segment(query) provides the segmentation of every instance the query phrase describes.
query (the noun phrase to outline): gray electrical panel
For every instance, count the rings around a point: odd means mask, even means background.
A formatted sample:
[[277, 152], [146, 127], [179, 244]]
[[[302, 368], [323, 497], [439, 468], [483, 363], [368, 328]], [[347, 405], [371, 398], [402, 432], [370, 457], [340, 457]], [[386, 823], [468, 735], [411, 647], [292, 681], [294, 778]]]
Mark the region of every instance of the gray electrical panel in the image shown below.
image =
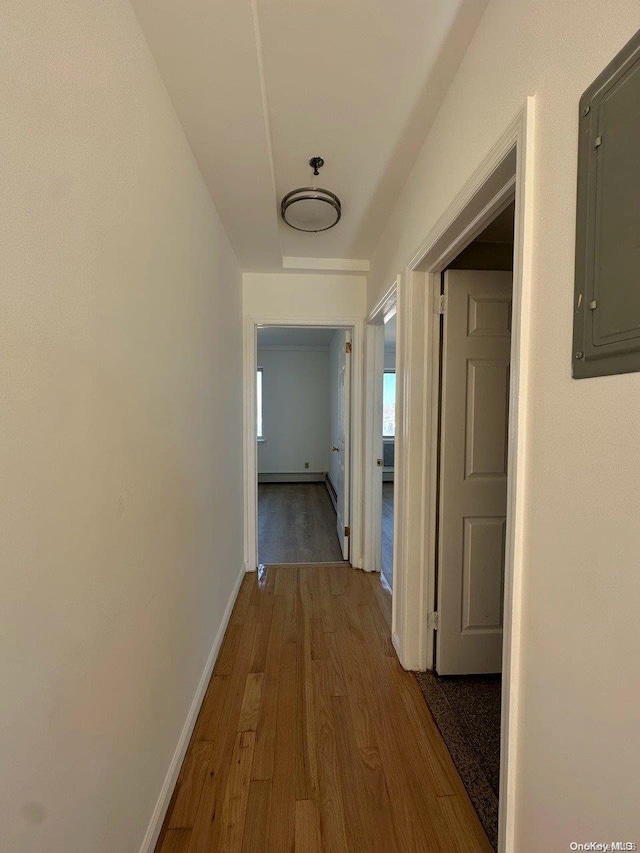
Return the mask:
[[574, 379], [640, 371], [640, 31], [625, 47], [586, 91], [580, 100], [574, 333], [572, 361]]

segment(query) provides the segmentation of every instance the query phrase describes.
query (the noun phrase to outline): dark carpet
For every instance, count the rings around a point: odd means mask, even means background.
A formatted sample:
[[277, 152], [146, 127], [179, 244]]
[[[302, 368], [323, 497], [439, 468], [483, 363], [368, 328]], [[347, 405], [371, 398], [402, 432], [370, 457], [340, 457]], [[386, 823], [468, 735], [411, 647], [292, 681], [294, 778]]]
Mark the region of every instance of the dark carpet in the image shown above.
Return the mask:
[[416, 678], [486, 833], [493, 847], [497, 850], [500, 746], [501, 676], [455, 676], [439, 677], [434, 672], [416, 673]]

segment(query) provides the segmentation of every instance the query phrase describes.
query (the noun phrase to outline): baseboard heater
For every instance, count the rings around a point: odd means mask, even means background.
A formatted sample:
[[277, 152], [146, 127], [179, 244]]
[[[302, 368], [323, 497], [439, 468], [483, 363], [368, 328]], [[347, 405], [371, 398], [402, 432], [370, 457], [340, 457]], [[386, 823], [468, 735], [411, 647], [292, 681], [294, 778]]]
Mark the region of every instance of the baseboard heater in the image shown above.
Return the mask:
[[337, 511], [337, 492], [334, 486], [328, 473], [325, 473], [325, 482], [329, 495], [334, 506]]
[[258, 473], [258, 483], [302, 483], [315, 482], [322, 483], [325, 479], [325, 472], [312, 472], [304, 471], [305, 472]]

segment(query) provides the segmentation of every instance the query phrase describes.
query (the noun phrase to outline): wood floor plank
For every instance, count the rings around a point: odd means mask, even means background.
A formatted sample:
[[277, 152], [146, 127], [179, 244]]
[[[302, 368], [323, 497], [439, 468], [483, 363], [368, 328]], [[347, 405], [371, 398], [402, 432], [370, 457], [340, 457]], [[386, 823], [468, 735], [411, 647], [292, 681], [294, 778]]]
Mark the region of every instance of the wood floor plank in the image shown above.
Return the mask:
[[388, 632], [390, 633], [392, 618], [392, 596], [389, 590], [388, 590], [381, 585], [379, 577], [374, 573], [369, 573], [367, 577], [369, 582], [369, 585], [384, 617]]
[[248, 615], [248, 610], [251, 605], [254, 585], [252, 575], [246, 574], [241, 584], [230, 621], [230, 625], [243, 625], [247, 619]]
[[213, 743], [209, 741], [195, 741], [188, 752], [177, 788], [177, 795], [168, 824], [170, 829], [181, 828], [193, 828], [197, 811], [213, 753]]
[[329, 660], [329, 649], [324, 628], [324, 623], [322, 618], [311, 618], [311, 625], [312, 660]]
[[396, 657], [391, 639], [389, 626], [376, 598], [371, 603], [363, 606], [365, 610], [360, 610], [361, 614], [361, 619], [366, 614], [371, 619], [371, 623], [376, 631], [378, 641], [384, 654], [390, 657]]
[[356, 741], [359, 748], [364, 749], [376, 746], [372, 716], [372, 704], [368, 689], [363, 678], [363, 670], [361, 664], [364, 655], [372, 652], [372, 648], [367, 643], [366, 636], [362, 637], [356, 634], [346, 630], [337, 633], [334, 642], [338, 648], [341, 660], [346, 695], [349, 700]]
[[162, 845], [159, 849], [159, 853], [187, 853], [191, 837], [191, 829], [171, 829], [166, 832], [162, 841]]
[[230, 676], [222, 676], [214, 675], [209, 684], [194, 730], [192, 741], [201, 740], [212, 740], [211, 732], [215, 730], [220, 709], [224, 705], [226, 693], [230, 683]]
[[389, 849], [384, 845], [376, 846], [376, 839], [364, 783], [364, 774], [361, 760], [358, 754], [348, 700], [346, 696], [336, 696], [331, 698], [331, 711], [334, 721], [338, 761], [348, 843], [350, 850], [373, 853], [377, 850]]
[[284, 611], [284, 599], [279, 596], [274, 605], [265, 665], [265, 675], [263, 683], [263, 697], [256, 732], [256, 741], [252, 774], [253, 780], [271, 780], [273, 775], [276, 741], [277, 717], [280, 680], [280, 663], [283, 646], [282, 639]]
[[251, 672], [247, 676], [238, 725], [238, 732], [251, 731], [255, 732], [258, 724], [262, 693], [264, 675], [262, 672], [256, 673]]
[[334, 718], [331, 705], [335, 678], [333, 664], [328, 661], [313, 661], [314, 692], [316, 703], [316, 718], [318, 753], [319, 793], [319, 805], [323, 851], [327, 853], [346, 853], [348, 849], [345, 814], [339, 764], [337, 739]]
[[322, 853], [322, 847], [320, 825], [320, 819], [317, 802], [313, 800], [298, 800], [295, 807], [295, 847], [296, 853]]
[[367, 853], [491, 853], [491, 848], [413, 675], [402, 670], [389, 642], [388, 614], [369, 574], [335, 565], [279, 568], [245, 578], [179, 777], [155, 853], [208, 853], [234, 851], [246, 853]]
[[304, 612], [305, 605], [303, 601], [301, 617], [302, 634], [297, 645], [296, 678], [296, 712], [295, 716], [296, 758], [296, 800], [306, 800], [316, 798], [318, 794], [318, 777], [316, 748], [315, 711], [312, 669], [312, 658], [311, 621], [308, 617], [308, 613]]
[[227, 853], [239, 853], [242, 849], [244, 828], [249, 791], [251, 769], [255, 739], [255, 731], [242, 731], [237, 734], [234, 746], [233, 755], [220, 818], [221, 827], [219, 844], [211, 849], [218, 849]]
[[318, 584], [319, 590], [319, 598], [320, 612], [324, 627], [325, 632], [330, 633], [337, 631], [336, 613], [333, 596], [330, 583], [330, 573], [328, 571], [319, 573], [319, 580]]
[[284, 597], [283, 638], [283, 642], [287, 644], [296, 642], [298, 638], [298, 632], [300, 625], [300, 599], [298, 593], [298, 575], [294, 567], [287, 570], [283, 570], [283, 575], [286, 579]]
[[[271, 624], [273, 607], [271, 607], [271, 611], [268, 615], [268, 619], [261, 618], [257, 626], [256, 634], [252, 651], [252, 656], [250, 670], [253, 673], [260, 673], [265, 671], [266, 661]], [[264, 618], [264, 613], [261, 612], [260, 616]]]
[[338, 631], [326, 633], [330, 665], [327, 670], [330, 674], [331, 690], [331, 695], [347, 695], [347, 692], [342, 654], [341, 642]]
[[236, 656], [234, 670], [229, 678], [224, 704], [221, 708], [215, 728], [207, 732], [214, 744], [209, 773], [204, 785], [194, 824], [189, 853], [208, 853], [215, 849], [222, 829], [220, 816], [228, 783], [240, 712], [246, 684], [256, 627], [255, 623], [247, 621], [242, 628]]
[[444, 817], [446, 833], [450, 843], [450, 850], [456, 853], [493, 853], [493, 849], [480, 825], [471, 819], [465, 804], [459, 797], [438, 797], [438, 807], [440, 812]]
[[266, 850], [272, 853], [286, 853], [294, 849], [295, 837], [296, 750], [296, 742], [295, 733], [297, 644], [289, 643], [284, 646], [280, 666], [280, 681], [278, 697], [278, 707], [271, 804], [270, 810]]
[[342, 595], [346, 594], [348, 586], [348, 572], [353, 570], [350, 568], [344, 568], [341, 566], [336, 565], [327, 568], [327, 574], [331, 595]]
[[251, 780], [249, 790], [244, 827], [242, 853], [254, 853], [263, 849], [267, 835], [271, 789], [271, 782], [267, 780]]
[[230, 675], [233, 671], [236, 657], [242, 633], [242, 625], [238, 624], [229, 624], [227, 628], [214, 670], [214, 675]]

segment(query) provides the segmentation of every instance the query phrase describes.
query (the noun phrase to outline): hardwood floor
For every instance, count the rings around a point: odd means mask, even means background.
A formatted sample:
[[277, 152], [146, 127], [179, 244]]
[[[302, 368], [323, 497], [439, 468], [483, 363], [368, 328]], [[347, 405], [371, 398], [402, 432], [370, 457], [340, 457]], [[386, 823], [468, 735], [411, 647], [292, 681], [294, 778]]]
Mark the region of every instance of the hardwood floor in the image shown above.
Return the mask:
[[383, 482], [383, 489], [382, 512], [382, 530], [381, 569], [391, 589], [393, 586], [393, 536], [394, 514], [394, 482]]
[[262, 484], [258, 485], [258, 542], [259, 562], [263, 564], [322, 562], [335, 562], [343, 559], [337, 534], [337, 522], [336, 513], [324, 483]]
[[344, 565], [267, 568], [261, 578], [255, 573], [245, 577], [156, 848], [157, 853], [262, 853], [338, 853], [372, 851], [383, 853], [491, 853], [491, 848], [427, 708], [414, 676], [401, 669], [389, 638], [390, 598], [381, 588], [379, 578]]

